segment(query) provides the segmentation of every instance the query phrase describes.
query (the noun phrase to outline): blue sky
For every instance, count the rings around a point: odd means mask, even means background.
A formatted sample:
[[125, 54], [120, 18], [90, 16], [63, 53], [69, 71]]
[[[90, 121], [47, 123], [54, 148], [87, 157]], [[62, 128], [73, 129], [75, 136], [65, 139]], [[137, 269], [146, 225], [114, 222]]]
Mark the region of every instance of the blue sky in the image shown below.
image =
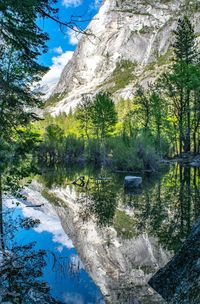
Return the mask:
[[[38, 20], [39, 24], [42, 29], [49, 34], [48, 49], [49, 47], [48, 53], [43, 55], [39, 58], [39, 62], [45, 65], [50, 67], [50, 71], [48, 73], [44, 78], [44, 83], [53, 82], [59, 77], [61, 72], [63, 68], [72, 56], [77, 44], [80, 35], [78, 35], [66, 28], [60, 29], [59, 25], [54, 22], [54, 21], [46, 19], [47, 20]], [[82, 23], [81, 21], [80, 25], [85, 29], [93, 16], [97, 13], [101, 0], [58, 0], [59, 16], [59, 20], [66, 22], [70, 20], [71, 16], [81, 16]]]

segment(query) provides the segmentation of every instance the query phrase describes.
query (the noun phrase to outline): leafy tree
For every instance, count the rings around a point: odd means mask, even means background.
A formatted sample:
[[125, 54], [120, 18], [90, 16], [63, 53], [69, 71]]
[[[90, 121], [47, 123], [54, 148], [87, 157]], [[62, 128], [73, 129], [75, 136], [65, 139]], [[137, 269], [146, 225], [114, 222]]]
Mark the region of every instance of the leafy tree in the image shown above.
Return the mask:
[[115, 105], [112, 99], [111, 98], [109, 93], [104, 92], [102, 93], [98, 93], [95, 97], [93, 101], [91, 115], [91, 119], [92, 125], [95, 131], [96, 136], [102, 141], [106, 140], [105, 139], [109, 134], [109, 133], [113, 131], [114, 127], [117, 122], [117, 114], [115, 109]]
[[[199, 54], [196, 47], [195, 36], [193, 27], [188, 17], [184, 16], [183, 18], [179, 19], [177, 29], [175, 32], [175, 36], [174, 51], [175, 57], [174, 62], [171, 68], [169, 73], [165, 74], [162, 80], [163, 84], [163, 90], [167, 93], [169, 100], [171, 103], [172, 110], [176, 117], [178, 122], [179, 134], [179, 151], [181, 155], [183, 151], [186, 152], [191, 151], [191, 136], [192, 132], [191, 117], [193, 116], [194, 106], [194, 93], [199, 91], [200, 86], [200, 82], [196, 80], [196, 75], [199, 74], [199, 67], [198, 62], [199, 58]], [[196, 111], [198, 107], [196, 103], [195, 107]]]
[[109, 94], [110, 93], [103, 92], [102, 93], [98, 93], [93, 101], [91, 113], [91, 121], [94, 132], [101, 145], [103, 154], [103, 158], [105, 162], [105, 141], [108, 136], [113, 130], [117, 122], [117, 113], [115, 109], [115, 105]]
[[[59, 126], [55, 124], [52, 124], [48, 126], [45, 131], [44, 140], [45, 142], [43, 146], [41, 147], [40, 152], [41, 153], [45, 155], [49, 155], [49, 157], [50, 163], [55, 161], [57, 157], [57, 155], [60, 151], [62, 148], [64, 137], [64, 132]], [[45, 147], [45, 151], [44, 149]]]
[[137, 90], [135, 95], [136, 97], [134, 101], [134, 102], [138, 107], [136, 112], [137, 112], [138, 117], [139, 117], [145, 131], [145, 132], [149, 130], [150, 128], [151, 110], [151, 101], [147, 95], [145, 93], [143, 88], [141, 87], [140, 86]]
[[157, 91], [158, 90], [152, 89], [152, 93], [150, 95], [151, 112], [153, 128], [155, 125], [155, 129], [156, 137], [155, 144], [157, 151], [161, 152], [162, 149], [161, 144], [161, 137], [163, 129], [165, 124], [167, 111], [166, 110], [165, 102]]
[[92, 104], [92, 100], [88, 97], [83, 96], [83, 98], [81, 102], [79, 103], [77, 108], [76, 117], [79, 121], [80, 123], [80, 127], [83, 132], [84, 132], [87, 139], [88, 141], [89, 139], [89, 135], [91, 127], [91, 116]]
[[57, 125], [53, 124], [49, 125], [46, 129], [46, 133], [45, 136], [47, 140], [48, 141], [53, 143], [53, 142], [55, 143], [63, 140], [64, 134], [63, 130]]

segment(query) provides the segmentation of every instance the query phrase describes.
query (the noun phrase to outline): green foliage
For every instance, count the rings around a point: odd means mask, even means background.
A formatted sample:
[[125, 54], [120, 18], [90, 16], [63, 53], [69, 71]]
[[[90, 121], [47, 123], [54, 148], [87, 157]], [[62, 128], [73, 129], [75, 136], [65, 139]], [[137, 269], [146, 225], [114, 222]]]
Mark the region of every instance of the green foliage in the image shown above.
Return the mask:
[[14, 132], [16, 127], [20, 125], [26, 125], [30, 120], [38, 118], [30, 109], [41, 104], [37, 93], [32, 88], [33, 84], [39, 81], [44, 74], [48, 69], [37, 62], [37, 57], [47, 51], [46, 42], [48, 38], [47, 34], [37, 25], [37, 17], [44, 17], [46, 13], [53, 14], [57, 12], [51, 5], [57, 1], [47, 0], [34, 0], [16, 1], [4, 0], [0, 6], [0, 84], [0, 118], [1, 122], [0, 129], [0, 136], [7, 136], [11, 131]]
[[46, 141], [53, 143], [57, 142], [61, 142], [63, 140], [64, 134], [63, 130], [57, 125], [53, 124], [49, 125], [46, 129], [45, 136]]
[[168, 73], [166, 73], [160, 81], [163, 95], [170, 101], [171, 109], [171, 113], [170, 114], [176, 117], [178, 125], [178, 135], [179, 147], [178, 149], [180, 154], [190, 152], [193, 150], [196, 153], [199, 149], [199, 144], [197, 143], [197, 139], [199, 127], [199, 99], [200, 83], [197, 75], [200, 75], [199, 63], [199, 52], [197, 51], [194, 30], [188, 17], [185, 16], [178, 21], [177, 29], [175, 32], [175, 41], [174, 46], [175, 60]]
[[184, 17], [178, 20], [178, 24], [177, 29], [174, 33], [176, 39], [174, 45], [174, 52], [176, 56], [176, 59], [179, 60], [183, 61], [187, 64], [193, 63], [194, 60], [197, 56], [197, 54], [195, 42], [195, 38], [194, 29], [190, 21], [187, 16], [184, 16]]
[[75, 159], [75, 160], [82, 156], [83, 155], [84, 147], [84, 143], [82, 139], [76, 137], [71, 135], [71, 136], [66, 137], [64, 143], [65, 147], [65, 151], [66, 155], [70, 160]]
[[91, 121], [93, 128], [95, 134], [97, 138], [101, 137], [101, 140], [105, 140], [106, 137], [113, 131], [114, 127], [117, 122], [117, 114], [115, 108], [114, 102], [113, 101], [108, 93], [98, 93], [95, 97], [95, 98], [92, 105], [91, 112]]
[[63, 97], [67, 95], [65, 94], [55, 94], [51, 96], [45, 101], [44, 106], [45, 108], [56, 105], [60, 100], [62, 100]]
[[[39, 126], [41, 133], [43, 128], [55, 123], [63, 130], [64, 141], [62, 141], [59, 152], [54, 151], [57, 158], [78, 160], [76, 159], [81, 159], [95, 163], [101, 163], [109, 165], [116, 169], [125, 170], [154, 170], [158, 168], [158, 163], [159, 157], [170, 156], [182, 151], [182, 146], [184, 143], [184, 151], [191, 151], [192, 146], [190, 143], [193, 137], [193, 148], [195, 153], [200, 150], [199, 144], [200, 102], [200, 70], [198, 65], [199, 55], [196, 49], [194, 32], [190, 22], [185, 16], [183, 19], [179, 20], [177, 30], [175, 33], [174, 54], [174, 62], [169, 67], [168, 72], [163, 75], [154, 86], [150, 86], [145, 90], [139, 86], [133, 100], [125, 101], [122, 100], [115, 105], [108, 93], [102, 92], [92, 98], [84, 97], [74, 114], [63, 114], [53, 118], [47, 115], [44, 121], [36, 124], [36, 130]], [[115, 80], [115, 88], [127, 85], [133, 77], [133, 71], [135, 64], [127, 60], [123, 60], [117, 64], [112, 80]], [[165, 64], [173, 54], [171, 50], [158, 58], [158, 65]], [[177, 142], [181, 143], [179, 148]], [[54, 141], [59, 141], [56, 137]]]
[[154, 30], [154, 28], [150, 26], [146, 26], [146, 25], [142, 27], [139, 32], [141, 33], [139, 34], [143, 34], [150, 33]]
[[123, 88], [128, 85], [131, 81], [135, 79], [135, 77], [134, 72], [136, 67], [136, 63], [132, 62], [128, 60], [122, 60], [116, 64], [116, 67], [110, 80], [109, 81], [110, 83], [114, 82], [114, 86], [109, 89], [110, 93], [113, 93]]
[[148, 170], [153, 171], [158, 168], [157, 161], [158, 161], [158, 157], [155, 151], [153, 144], [153, 140], [147, 136], [141, 134], [138, 137], [130, 139], [128, 143], [124, 142], [123, 138], [116, 137], [109, 140], [108, 144], [108, 148], [109, 154], [112, 160], [112, 164], [116, 170], [121, 170], [133, 171], [140, 170]]
[[94, 102], [88, 97], [84, 97], [83, 95], [83, 98], [81, 102], [79, 104], [76, 111], [76, 117], [77, 119], [80, 123], [80, 131], [81, 129], [88, 140], [89, 140], [89, 135], [91, 128], [91, 113]]

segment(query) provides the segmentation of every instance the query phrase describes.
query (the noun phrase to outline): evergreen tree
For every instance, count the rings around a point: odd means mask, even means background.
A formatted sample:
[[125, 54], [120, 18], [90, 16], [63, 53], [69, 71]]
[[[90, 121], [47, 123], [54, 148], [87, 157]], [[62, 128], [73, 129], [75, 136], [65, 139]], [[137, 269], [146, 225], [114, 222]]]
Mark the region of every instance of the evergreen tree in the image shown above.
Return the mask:
[[174, 32], [175, 36], [175, 42], [173, 46], [174, 48], [174, 52], [176, 56], [176, 61], [184, 61], [187, 65], [191, 64], [195, 62], [197, 58], [196, 46], [194, 29], [188, 17], [184, 15], [184, 17], [179, 19], [178, 22], [177, 28]]
[[194, 91], [198, 90], [198, 87], [200, 87], [200, 82], [194, 82], [194, 75], [198, 74], [199, 67], [198, 64], [199, 54], [196, 47], [194, 30], [192, 25], [189, 19], [185, 16], [178, 21], [177, 31], [176, 29], [175, 33], [174, 53], [175, 55], [174, 62], [171, 68], [169, 73], [164, 75], [164, 78], [162, 79], [164, 91], [167, 93], [168, 97], [171, 102], [172, 111], [175, 115], [177, 119], [178, 123], [179, 133], [179, 150], [180, 154], [191, 151], [191, 141], [192, 129], [191, 120], [193, 115], [194, 105]]
[[30, 119], [37, 118], [32, 109], [39, 104], [38, 94], [33, 89], [33, 84], [40, 80], [43, 75], [48, 69], [37, 62], [38, 56], [47, 51], [46, 42], [48, 37], [37, 24], [37, 18], [42, 15], [43, 10], [51, 13], [52, 14], [57, 12], [50, 6], [56, 1], [36, 0], [14, 1], [10, 0], [0, 1], [0, 48], [1, 52], [0, 61], [0, 119], [1, 123], [0, 130], [0, 135], [5, 137], [19, 125], [28, 123]]

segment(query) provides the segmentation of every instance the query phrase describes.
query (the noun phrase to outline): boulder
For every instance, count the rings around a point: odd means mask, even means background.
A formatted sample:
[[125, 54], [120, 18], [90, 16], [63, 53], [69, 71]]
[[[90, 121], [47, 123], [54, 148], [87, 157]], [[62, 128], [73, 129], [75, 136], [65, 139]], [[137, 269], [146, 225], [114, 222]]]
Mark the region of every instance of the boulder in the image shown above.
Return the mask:
[[196, 222], [194, 226], [190, 235], [184, 243], [182, 247], [179, 251], [173, 258], [165, 267], [160, 269], [149, 281], [149, 285], [161, 295], [168, 303], [173, 304], [200, 304], [200, 217]]
[[142, 183], [142, 179], [141, 177], [133, 176], [126, 176], [124, 180], [124, 185], [125, 189], [130, 188], [136, 188], [140, 187]]

